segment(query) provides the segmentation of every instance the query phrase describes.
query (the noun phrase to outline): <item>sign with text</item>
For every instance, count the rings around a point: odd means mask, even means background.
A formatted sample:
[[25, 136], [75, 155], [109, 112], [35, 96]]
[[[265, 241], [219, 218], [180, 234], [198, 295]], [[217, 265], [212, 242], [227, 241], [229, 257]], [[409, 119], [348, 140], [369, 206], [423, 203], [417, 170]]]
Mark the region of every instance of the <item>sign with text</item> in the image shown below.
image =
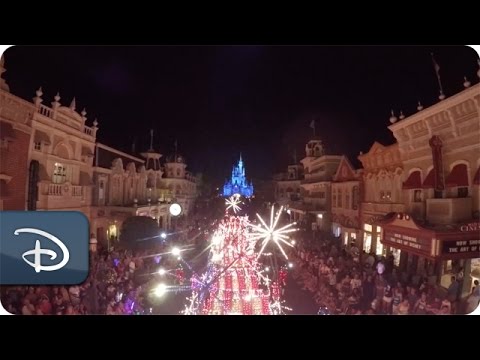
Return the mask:
[[467, 257], [475, 258], [480, 257], [480, 240], [459, 240], [455, 241], [443, 241], [442, 248], [442, 255], [461, 254], [465, 255]]
[[460, 231], [465, 232], [480, 232], [480, 222], [473, 222], [471, 223], [465, 224], [460, 226]]
[[423, 238], [418, 238], [418, 237], [405, 234], [402, 234], [398, 232], [390, 231], [385, 230], [384, 235], [384, 242], [395, 247], [399, 244], [401, 248], [405, 249], [411, 248], [423, 253], [430, 254], [431, 243], [429, 239]]

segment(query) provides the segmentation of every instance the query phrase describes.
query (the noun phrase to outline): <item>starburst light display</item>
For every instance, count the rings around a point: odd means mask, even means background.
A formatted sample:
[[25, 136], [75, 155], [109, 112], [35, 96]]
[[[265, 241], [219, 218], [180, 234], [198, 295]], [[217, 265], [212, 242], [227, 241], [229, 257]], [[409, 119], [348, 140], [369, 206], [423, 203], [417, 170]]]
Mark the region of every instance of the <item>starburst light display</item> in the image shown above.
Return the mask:
[[241, 208], [241, 207], [238, 205], [242, 203], [238, 194], [235, 195], [230, 197], [231, 198], [226, 199], [226, 203], [225, 203], [227, 206], [226, 211], [229, 211], [227, 210], [232, 209], [235, 214], [242, 209]]
[[261, 224], [257, 224], [249, 223], [252, 231], [249, 235], [250, 240], [257, 241], [261, 239], [261, 248], [257, 256], [257, 260], [262, 255], [267, 245], [271, 242], [275, 243], [285, 258], [289, 259], [283, 248], [282, 244], [293, 247], [292, 241], [288, 241], [290, 237], [286, 234], [296, 231], [296, 229], [291, 227], [296, 223], [291, 223], [277, 229], [277, 226], [283, 210], [283, 205], [275, 215], [274, 213], [274, 205], [271, 207], [270, 222], [269, 226], [258, 213], [256, 214]]

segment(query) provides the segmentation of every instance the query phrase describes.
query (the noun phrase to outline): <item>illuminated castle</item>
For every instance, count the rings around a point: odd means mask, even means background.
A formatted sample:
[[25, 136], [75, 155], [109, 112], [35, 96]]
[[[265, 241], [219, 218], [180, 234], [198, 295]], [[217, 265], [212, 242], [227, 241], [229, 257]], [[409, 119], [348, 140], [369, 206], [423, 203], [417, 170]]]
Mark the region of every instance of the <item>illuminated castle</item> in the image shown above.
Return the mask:
[[223, 197], [229, 197], [233, 195], [238, 194], [247, 197], [247, 198], [253, 196], [253, 183], [248, 184], [246, 180], [245, 174], [245, 170], [242, 159], [240, 154], [240, 159], [236, 167], [233, 168], [231, 180], [226, 182], [223, 188]]

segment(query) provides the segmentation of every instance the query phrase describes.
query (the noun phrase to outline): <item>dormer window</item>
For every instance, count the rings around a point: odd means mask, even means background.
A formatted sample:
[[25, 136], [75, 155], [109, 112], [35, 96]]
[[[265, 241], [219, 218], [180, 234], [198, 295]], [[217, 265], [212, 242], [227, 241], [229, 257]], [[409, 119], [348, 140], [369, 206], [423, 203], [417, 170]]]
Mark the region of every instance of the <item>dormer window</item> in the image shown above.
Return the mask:
[[39, 140], [38, 142], [34, 142], [34, 150], [39, 151], [41, 151], [42, 148], [42, 144]]

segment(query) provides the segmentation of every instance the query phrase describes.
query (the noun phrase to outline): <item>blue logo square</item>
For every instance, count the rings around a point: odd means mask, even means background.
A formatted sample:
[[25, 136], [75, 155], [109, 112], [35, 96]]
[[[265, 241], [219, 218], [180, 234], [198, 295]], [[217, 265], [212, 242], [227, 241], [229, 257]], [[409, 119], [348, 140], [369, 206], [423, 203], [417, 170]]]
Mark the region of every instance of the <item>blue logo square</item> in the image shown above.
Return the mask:
[[69, 285], [80, 284], [86, 280], [89, 270], [89, 221], [83, 213], [75, 211], [0, 211], [0, 284], [5, 285]]

